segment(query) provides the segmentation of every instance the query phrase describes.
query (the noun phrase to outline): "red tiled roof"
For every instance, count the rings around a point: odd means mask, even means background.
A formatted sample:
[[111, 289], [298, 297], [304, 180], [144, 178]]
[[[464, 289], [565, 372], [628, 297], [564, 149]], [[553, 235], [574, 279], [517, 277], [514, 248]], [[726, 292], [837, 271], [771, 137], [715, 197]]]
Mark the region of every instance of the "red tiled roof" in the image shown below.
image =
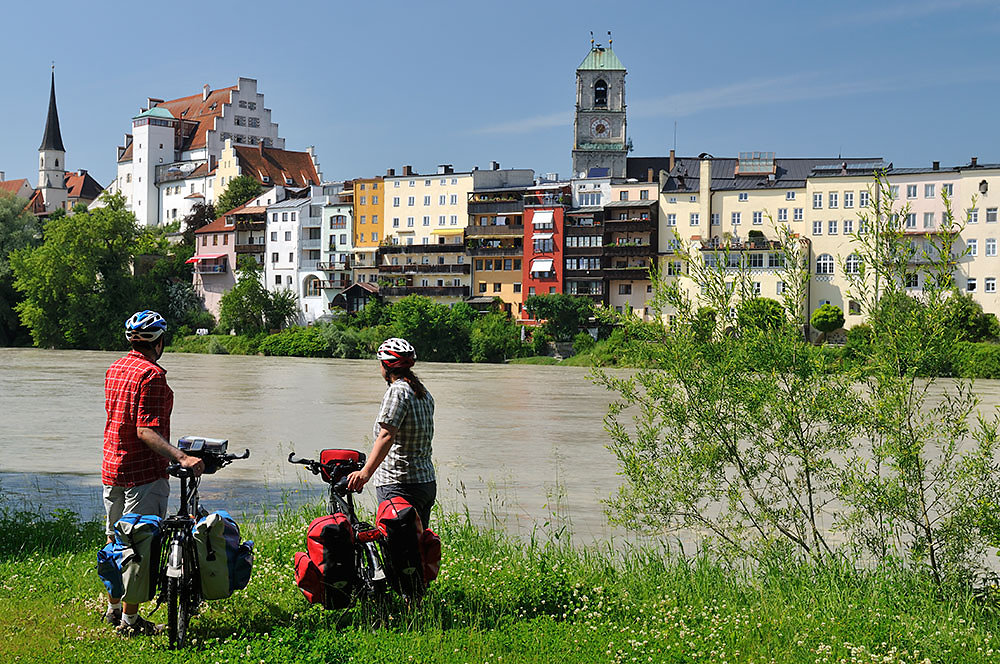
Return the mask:
[[205, 147], [207, 131], [214, 129], [214, 119], [222, 115], [222, 107], [224, 103], [230, 103], [231, 92], [237, 89], [236, 85], [211, 91], [206, 100], [201, 93], [185, 97], [158, 103], [157, 106], [168, 109], [176, 119], [197, 123], [194, 128], [186, 127], [183, 132], [184, 138], [180, 147], [181, 151]]
[[[240, 164], [241, 174], [253, 177], [263, 184], [302, 187], [312, 184], [319, 185], [320, 181], [311, 156], [306, 152], [296, 152], [273, 148], [234, 145], [233, 147]], [[271, 180], [265, 184], [263, 176], [268, 176]], [[286, 178], [290, 178], [292, 183], [286, 182]]]
[[0, 192], [5, 192], [17, 195], [25, 185], [31, 188], [27, 179], [21, 178], [23, 179], [0, 181]]
[[195, 231], [195, 234], [227, 232], [235, 231], [235, 225], [226, 225], [225, 214], [212, 222]]
[[40, 189], [36, 189], [33, 194], [27, 206], [27, 209], [34, 214], [39, 215], [45, 214], [45, 205], [43, 196]]
[[67, 195], [69, 199], [80, 199], [88, 201], [96, 200], [100, 195], [104, 188], [86, 171], [76, 172], [66, 172], [65, 183], [66, 183]]

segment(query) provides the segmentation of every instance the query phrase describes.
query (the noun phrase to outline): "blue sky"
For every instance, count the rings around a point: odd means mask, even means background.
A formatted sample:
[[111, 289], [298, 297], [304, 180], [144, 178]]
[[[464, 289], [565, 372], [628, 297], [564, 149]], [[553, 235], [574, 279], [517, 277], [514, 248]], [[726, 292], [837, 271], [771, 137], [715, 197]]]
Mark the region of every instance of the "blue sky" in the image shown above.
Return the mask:
[[376, 175], [408, 163], [423, 173], [444, 162], [463, 169], [497, 160], [503, 165], [569, 175], [575, 69], [588, 52], [590, 30], [603, 43], [611, 29], [616, 52], [627, 68], [628, 129], [638, 156], [665, 155], [672, 146], [676, 121], [678, 153], [727, 155], [749, 150], [775, 151], [778, 157], [882, 156], [901, 166], [966, 163], [973, 154], [983, 162], [1000, 162], [1000, 8], [997, 0], [909, 0], [814, 2], [474, 2], [187, 2], [94, 4], [48, 2], [45, 14], [26, 2], [5, 7], [7, 29], [0, 50], [6, 63], [4, 93], [0, 98], [0, 168], [8, 178], [37, 178], [37, 150], [44, 126], [50, 61], [56, 61], [58, 102], [69, 169], [87, 168], [105, 186], [115, 174], [115, 149], [146, 96], [174, 98], [234, 84], [239, 75], [255, 77], [289, 150], [315, 145], [327, 180]]

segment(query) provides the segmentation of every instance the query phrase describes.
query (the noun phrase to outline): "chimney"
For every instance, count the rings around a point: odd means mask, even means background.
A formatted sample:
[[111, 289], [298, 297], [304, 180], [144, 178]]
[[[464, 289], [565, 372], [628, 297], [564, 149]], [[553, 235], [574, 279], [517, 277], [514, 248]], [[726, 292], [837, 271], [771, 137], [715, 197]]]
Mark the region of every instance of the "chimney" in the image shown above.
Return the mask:
[[411, 165], [405, 165], [403, 166], [402, 175], [405, 176], [409, 176], [414, 175], [413, 170]]
[[394, 177], [395, 175], [395, 169], [393, 168], [388, 168], [386, 172], [386, 177]]
[[940, 166], [940, 162], [938, 161], [933, 161], [932, 164], [932, 170], [937, 171], [939, 170]]
[[5, 180], [5, 173], [2, 171], [0, 171], [0, 182], [6, 181]]
[[264, 152], [264, 145], [265, 141], [264, 140], [260, 140], [257, 144], [259, 155], [263, 156]]
[[203, 87], [203, 96], [202, 94], [203, 101], [207, 100], [209, 96], [211, 90], [210, 85], [206, 83]]
[[668, 171], [671, 172], [673, 171], [675, 166], [676, 160], [675, 150], [671, 149], [669, 152], [669, 167]]
[[491, 169], [494, 170], [500, 170], [500, 164], [499, 162], [494, 160], [495, 161], [491, 161]]
[[[87, 175], [88, 171], [84, 169], [79, 169], [78, 173], [81, 177]], [[0, 180], [2, 180], [2, 173], [0, 173]]]
[[654, 182], [654, 169], [652, 168], [648, 168], [647, 173], [647, 182], [651, 182], [650, 183]]
[[973, 156], [971, 159], [970, 166], [973, 168], [977, 167], [978, 157]]

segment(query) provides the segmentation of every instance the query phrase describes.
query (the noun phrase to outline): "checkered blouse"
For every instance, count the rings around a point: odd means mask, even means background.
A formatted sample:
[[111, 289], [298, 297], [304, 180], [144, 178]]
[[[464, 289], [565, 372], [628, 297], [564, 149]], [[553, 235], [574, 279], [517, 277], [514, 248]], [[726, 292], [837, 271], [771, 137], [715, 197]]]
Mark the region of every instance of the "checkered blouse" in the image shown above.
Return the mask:
[[405, 380], [397, 379], [386, 390], [374, 428], [374, 436], [378, 437], [382, 423], [398, 428], [392, 445], [386, 457], [374, 473], [373, 484], [377, 486], [400, 483], [405, 484], [427, 483], [436, 480], [431, 456], [434, 427], [434, 401], [429, 391], [423, 399], [418, 398], [411, 387]]

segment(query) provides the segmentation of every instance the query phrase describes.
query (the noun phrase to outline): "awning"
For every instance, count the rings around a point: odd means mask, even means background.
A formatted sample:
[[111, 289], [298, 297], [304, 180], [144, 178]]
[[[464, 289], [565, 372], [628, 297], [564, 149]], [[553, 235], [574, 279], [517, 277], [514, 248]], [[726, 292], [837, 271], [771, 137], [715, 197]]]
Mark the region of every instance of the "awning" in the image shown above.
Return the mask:
[[198, 262], [204, 260], [209, 260], [221, 258], [226, 256], [226, 254], [203, 254], [194, 256], [186, 261], [186, 263], [193, 263]]
[[535, 240], [544, 240], [553, 238], [553, 233], [549, 232], [542, 233], [534, 233], [531, 237]]
[[433, 228], [431, 231], [432, 234], [448, 236], [460, 235], [464, 232], [465, 228]]
[[534, 273], [543, 272], [550, 272], [553, 268], [553, 260], [547, 259], [537, 259], [532, 262], [530, 271]]
[[553, 211], [549, 210], [544, 211], [539, 211], [534, 213], [532, 220], [532, 224], [535, 225], [549, 224], [553, 223]]

